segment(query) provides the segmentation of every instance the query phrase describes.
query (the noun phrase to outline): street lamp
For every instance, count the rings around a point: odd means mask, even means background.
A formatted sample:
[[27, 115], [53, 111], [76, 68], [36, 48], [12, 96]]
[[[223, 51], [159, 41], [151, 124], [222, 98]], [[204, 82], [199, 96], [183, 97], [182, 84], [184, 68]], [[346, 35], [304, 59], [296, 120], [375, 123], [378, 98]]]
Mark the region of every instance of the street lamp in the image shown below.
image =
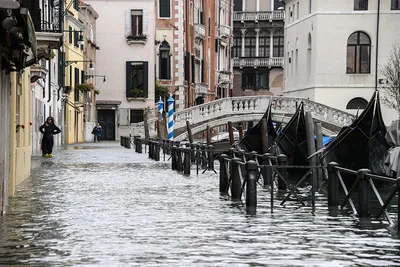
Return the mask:
[[103, 83], [106, 83], [106, 76], [104, 75], [85, 75], [84, 78], [84, 80], [86, 80], [92, 77], [103, 77]]

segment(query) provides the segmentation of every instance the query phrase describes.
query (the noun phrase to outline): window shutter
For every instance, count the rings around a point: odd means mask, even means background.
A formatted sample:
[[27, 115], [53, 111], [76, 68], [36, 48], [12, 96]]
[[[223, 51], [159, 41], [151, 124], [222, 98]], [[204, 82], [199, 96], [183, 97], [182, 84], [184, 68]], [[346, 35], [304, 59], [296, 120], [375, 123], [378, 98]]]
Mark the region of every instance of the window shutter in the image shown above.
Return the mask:
[[147, 35], [148, 31], [148, 14], [147, 9], [143, 9], [143, 13], [142, 28], [142, 33], [145, 37]]
[[120, 125], [124, 126], [129, 125], [129, 113], [130, 109], [128, 108], [119, 108], [119, 121]]
[[82, 69], [81, 74], [81, 82], [82, 84], [85, 83], [85, 79], [84, 75], [85, 77], [85, 73]]
[[126, 20], [125, 23], [125, 36], [130, 36], [132, 32], [131, 23], [131, 10], [126, 10], [125, 13], [126, 18], [124, 19]]
[[191, 55], [191, 65], [192, 79], [192, 83], [195, 83], [195, 56], [193, 55]]
[[189, 80], [190, 76], [190, 53], [186, 52], [185, 55], [184, 60], [185, 58], [184, 63], [185, 77], [185, 81], [190, 82]]
[[132, 86], [131, 85], [131, 64], [128, 60], [128, 62], [126, 62], [126, 97], [130, 97], [131, 96], [131, 92], [130, 91]]
[[148, 82], [149, 71], [148, 66], [148, 62], [143, 62], [143, 76], [144, 74], [143, 81], [143, 92], [144, 98], [148, 98], [149, 97]]
[[204, 77], [205, 69], [205, 65], [204, 60], [201, 60], [201, 82], [204, 82]]
[[73, 87], [72, 86], [72, 74], [73, 76], [72, 71], [72, 66], [70, 66], [69, 71], [69, 86]]

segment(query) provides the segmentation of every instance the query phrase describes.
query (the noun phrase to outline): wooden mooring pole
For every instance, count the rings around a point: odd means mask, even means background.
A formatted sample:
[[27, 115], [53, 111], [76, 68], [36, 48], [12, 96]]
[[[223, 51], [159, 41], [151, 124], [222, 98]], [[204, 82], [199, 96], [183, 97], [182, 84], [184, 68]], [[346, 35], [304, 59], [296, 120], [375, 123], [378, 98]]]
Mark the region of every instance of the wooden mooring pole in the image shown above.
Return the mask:
[[239, 139], [242, 139], [244, 134], [243, 131], [243, 123], [241, 122], [240, 121], [238, 127], [239, 135]]
[[229, 121], [228, 124], [229, 137], [230, 145], [231, 147], [234, 144], [235, 140], [234, 141], [233, 125], [231, 121]]
[[[314, 125], [312, 115], [310, 111], [306, 111], [306, 128], [307, 140], [308, 154], [311, 155], [315, 154], [316, 150], [315, 145], [314, 133], [315, 133], [314, 129]], [[317, 171], [315, 168], [311, 173], [312, 195], [312, 207], [315, 207], [315, 192], [318, 190], [317, 185], [317, 181], [316, 177]], [[309, 159], [309, 165], [312, 166], [316, 166], [316, 157], [315, 155]]]
[[193, 142], [193, 138], [192, 134], [191, 127], [189, 120], [186, 120], [186, 125], [188, 137], [190, 144], [194, 143]]

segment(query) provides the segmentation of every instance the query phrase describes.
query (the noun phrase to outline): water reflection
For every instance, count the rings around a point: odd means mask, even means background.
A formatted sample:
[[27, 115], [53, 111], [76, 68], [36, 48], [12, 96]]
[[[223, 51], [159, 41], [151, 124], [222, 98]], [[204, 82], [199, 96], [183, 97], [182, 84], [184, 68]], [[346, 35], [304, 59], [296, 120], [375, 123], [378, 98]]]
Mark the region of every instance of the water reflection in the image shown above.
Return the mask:
[[270, 210], [269, 193], [259, 188], [257, 213], [249, 213], [243, 203], [229, 201], [218, 193], [218, 176], [208, 172], [204, 175], [184, 177], [169, 170], [169, 164], [150, 162], [147, 157], [115, 145], [91, 146], [84, 149], [72, 149], [57, 153], [53, 159], [36, 158], [32, 178], [18, 187], [17, 196], [10, 201], [9, 213], [0, 221], [0, 265], [33, 266], [108, 266], [143, 265], [158, 266], [349, 266], [360, 265], [385, 266], [400, 265], [400, 242], [386, 223], [378, 223], [366, 220], [360, 221], [354, 216], [345, 216], [340, 212], [328, 210], [324, 196], [319, 196], [314, 217], [310, 207], [301, 207], [297, 202], [286, 202], [284, 208], [276, 204], [272, 215]]

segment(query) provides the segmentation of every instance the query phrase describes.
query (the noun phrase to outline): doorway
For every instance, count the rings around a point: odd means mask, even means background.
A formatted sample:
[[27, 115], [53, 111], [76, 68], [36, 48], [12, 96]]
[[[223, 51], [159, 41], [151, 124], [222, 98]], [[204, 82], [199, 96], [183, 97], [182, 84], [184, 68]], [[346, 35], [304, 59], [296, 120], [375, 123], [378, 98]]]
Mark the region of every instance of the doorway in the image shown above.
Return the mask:
[[115, 110], [98, 110], [98, 121], [103, 130], [101, 136], [101, 140], [106, 140], [115, 141]]

